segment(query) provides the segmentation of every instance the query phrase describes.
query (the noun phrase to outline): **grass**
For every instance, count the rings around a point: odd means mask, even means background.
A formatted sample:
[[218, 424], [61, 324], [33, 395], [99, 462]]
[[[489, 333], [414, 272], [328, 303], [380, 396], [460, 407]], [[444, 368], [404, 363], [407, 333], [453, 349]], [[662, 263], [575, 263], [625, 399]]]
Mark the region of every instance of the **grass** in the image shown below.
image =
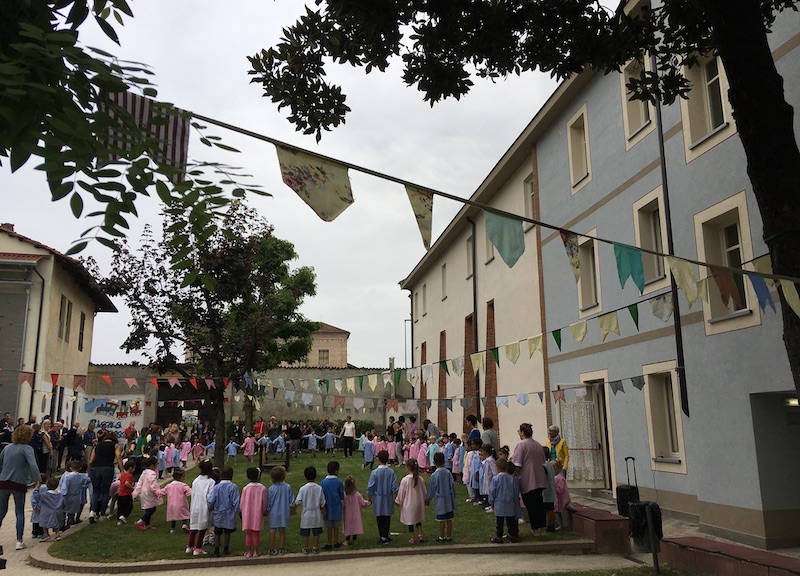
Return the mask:
[[[138, 500], [134, 505], [134, 511], [126, 525], [118, 526], [111, 520], [86, 526], [80, 530], [65, 532], [62, 540], [51, 545], [49, 551], [54, 557], [84, 562], [143, 561], [183, 558], [188, 537], [178, 528], [176, 534], [169, 534], [170, 527], [165, 518], [166, 505], [159, 506], [151, 522], [158, 529], [143, 533], [132, 524], [142, 515]], [[465, 485], [456, 484], [456, 508], [452, 543], [457, 544], [487, 543], [494, 536], [495, 516], [484, 512], [482, 508], [465, 503], [467, 493]], [[325, 477], [327, 464], [333, 457], [321, 453], [314, 459], [307, 453], [292, 460], [286, 481], [292, 486], [294, 493], [304, 484], [303, 469], [311, 465], [317, 467], [317, 483]], [[364, 460], [358, 452], [353, 458], [342, 458], [339, 452], [335, 457], [341, 465], [339, 477], [354, 476], [358, 490], [366, 497], [366, 488], [370, 471], [360, 468]], [[358, 549], [377, 548], [378, 533], [372, 507], [363, 510], [364, 534], [358, 537]], [[393, 541], [386, 547], [393, 548], [409, 547], [407, 527], [399, 523], [399, 510], [396, 506], [392, 521]], [[299, 514], [292, 517], [286, 535], [288, 552], [299, 552], [303, 546], [299, 533]], [[432, 503], [426, 510], [425, 535], [429, 542], [424, 546], [440, 546], [432, 541], [438, 536], [438, 525]], [[234, 482], [241, 487], [247, 483], [245, 470], [253, 464], [244, 463], [244, 457], [240, 455], [234, 465]], [[244, 534], [238, 529], [231, 537], [231, 553], [238, 556], [244, 549]], [[561, 531], [545, 536], [547, 540], [572, 540], [578, 538], [577, 534], [566, 531]], [[262, 554], [268, 550], [269, 530], [265, 529], [261, 535]], [[186, 482], [190, 484], [197, 474], [197, 467], [187, 470]], [[529, 525], [520, 526], [521, 537], [529, 536]], [[400, 480], [406, 473], [405, 468], [394, 468]], [[269, 487], [269, 474], [264, 474], [261, 481]], [[323, 545], [326, 540], [324, 532], [320, 541]]]

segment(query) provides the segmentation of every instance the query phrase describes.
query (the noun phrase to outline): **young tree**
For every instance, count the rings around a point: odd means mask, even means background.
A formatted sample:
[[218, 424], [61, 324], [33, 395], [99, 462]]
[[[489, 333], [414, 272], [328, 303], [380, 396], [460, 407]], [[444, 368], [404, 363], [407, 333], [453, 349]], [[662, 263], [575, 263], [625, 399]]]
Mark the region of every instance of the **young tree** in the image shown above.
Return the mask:
[[[111, 275], [104, 283], [111, 296], [123, 296], [132, 315], [130, 334], [121, 347], [126, 351], [137, 350], [144, 352], [157, 374], [175, 370], [187, 378], [229, 378], [240, 383], [246, 371], [272, 369], [283, 361], [292, 362], [304, 359], [311, 347], [311, 337], [319, 324], [307, 320], [298, 310], [305, 297], [315, 295], [315, 275], [310, 267], [290, 268], [291, 261], [297, 258], [293, 245], [274, 236], [271, 226], [238, 201], [231, 206], [218, 231], [207, 238], [193, 236], [187, 232], [185, 216], [171, 215], [165, 221], [165, 239], [158, 241], [148, 226], [138, 251], [134, 252], [126, 244], [113, 258]], [[225, 435], [224, 388], [219, 382], [215, 388], [200, 391], [212, 402], [215, 427], [219, 434]], [[169, 266], [178, 251], [185, 252], [180, 258], [190, 262], [190, 269], [184, 270]], [[176, 355], [181, 347], [189, 356], [185, 363]], [[223, 449], [214, 452], [218, 465], [222, 463]]]
[[[593, 0], [475, 0], [467, 2], [420, 0], [365, 2], [319, 0], [298, 22], [285, 29], [283, 42], [250, 58], [252, 81], [261, 84], [273, 101], [290, 110], [289, 120], [300, 130], [318, 136], [343, 122], [348, 109], [341, 88], [325, 81], [325, 60], [384, 71], [393, 57], [402, 56], [405, 84], [417, 87], [432, 104], [446, 97], [462, 97], [473, 85], [472, 76], [495, 78], [540, 69], [562, 79], [588, 68], [613, 73], [630, 60], [646, 54], [654, 56], [657, 68], [628, 85], [639, 98], [671, 103], [690, 88], [680, 68], [696, 63], [699, 56], [718, 53], [730, 84], [729, 98], [747, 159], [747, 170], [763, 221], [763, 235], [769, 247], [774, 273], [792, 278], [800, 278], [800, 200], [800, 154], [794, 132], [793, 109], [788, 103], [766, 38], [779, 12], [797, 8], [797, 0], [655, 0], [628, 14], [625, 0], [615, 13]], [[786, 349], [796, 388], [800, 392], [800, 320], [788, 306], [780, 289]]]

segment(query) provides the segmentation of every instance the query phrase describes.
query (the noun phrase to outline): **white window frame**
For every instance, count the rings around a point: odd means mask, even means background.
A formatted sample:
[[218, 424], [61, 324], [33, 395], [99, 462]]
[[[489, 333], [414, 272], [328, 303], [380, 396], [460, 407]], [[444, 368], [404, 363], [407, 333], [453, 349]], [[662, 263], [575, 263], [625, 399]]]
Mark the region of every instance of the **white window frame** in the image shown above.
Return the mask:
[[626, 151], [630, 149], [643, 139], [655, 129], [655, 109], [653, 105], [646, 101], [630, 99], [631, 93], [626, 86], [634, 76], [640, 77], [643, 71], [650, 71], [650, 62], [648, 56], [643, 54], [638, 58], [632, 59], [625, 64], [620, 72], [620, 80], [622, 112]]
[[485, 252], [486, 256], [485, 261], [485, 266], [492, 262], [495, 258], [495, 249], [493, 244], [490, 239], [488, 229], [488, 224], [484, 218], [484, 223]]
[[[641, 248], [649, 249], [667, 253], [667, 231], [664, 207], [663, 188], [659, 186], [633, 203], [633, 216], [635, 239], [636, 245]], [[643, 264], [645, 271], [645, 285], [643, 295], [664, 289], [670, 285], [670, 277], [664, 259], [647, 253], [642, 253]], [[653, 216], [656, 209], [658, 210], [658, 231], [654, 230]], [[660, 234], [661, 250], [657, 250], [657, 233]]]
[[[700, 56], [697, 64], [691, 67], [684, 66], [682, 72], [692, 85], [687, 98], [681, 98], [680, 103], [686, 160], [689, 163], [736, 133], [736, 127], [728, 97], [729, 85], [722, 63], [718, 56]], [[709, 109], [713, 95], [718, 93], [723, 123], [715, 127], [711, 127]], [[716, 60], [718, 75], [718, 89], [708, 90], [711, 79], [707, 77], [708, 70], [707, 66], [712, 60]]]
[[[655, 471], [686, 474], [687, 467], [679, 384], [676, 361], [672, 360], [642, 366], [642, 371], [645, 381], [644, 391], [646, 416], [648, 432], [648, 441], [651, 460], [651, 469]], [[666, 382], [670, 384], [670, 390], [665, 390]]]
[[423, 284], [422, 289], [422, 315], [423, 317], [427, 315], [427, 284]]
[[[698, 254], [698, 260], [712, 264], [724, 264], [721, 258], [723, 247], [721, 238], [724, 227], [734, 221], [738, 221], [740, 258], [744, 262], [753, 261], [753, 246], [745, 191], [742, 191], [695, 215], [694, 223]], [[729, 313], [720, 312], [721, 301], [714, 301], [719, 295], [710, 272], [704, 267], [700, 267], [700, 278], [707, 278], [708, 297], [703, 302], [703, 312], [706, 335], [712, 335], [759, 325], [761, 321], [760, 309], [757, 303], [757, 298], [750, 282], [742, 276], [746, 303], [743, 309]], [[747, 264], [744, 269], [752, 269]]]
[[[584, 236], [579, 237], [578, 244], [580, 262], [580, 277], [577, 284], [579, 312], [579, 317], [582, 318], [594, 315], [602, 311], [602, 304], [598, 242], [593, 239], [597, 237], [597, 230], [593, 229]], [[594, 286], [594, 302], [587, 302], [587, 289], [584, 285], [586, 279], [592, 279]], [[586, 263], [592, 264], [587, 267]]]
[[447, 265], [445, 262], [441, 267], [441, 300], [443, 301], [447, 299]]
[[[330, 349], [319, 349], [318, 354], [319, 367], [325, 367], [330, 366]], [[325, 355], [326, 360], [323, 363], [323, 352]]]
[[[534, 206], [535, 196], [535, 187], [532, 173], [525, 180], [523, 186], [523, 196], [524, 214], [526, 218], [533, 219], [535, 218]], [[524, 232], [527, 232], [535, 227], [531, 222], [523, 222]]]
[[587, 105], [584, 103], [581, 107], [569, 120], [566, 128], [570, 175], [571, 193], [575, 194], [591, 181], [592, 175]]
[[414, 293], [413, 300], [414, 310], [413, 314], [414, 318], [414, 322], [418, 321], [420, 317], [419, 310], [419, 291], [415, 291]]
[[472, 277], [474, 273], [473, 266], [473, 235], [468, 235], [466, 242], [466, 254], [467, 258], [466, 271], [466, 278], [468, 279]]

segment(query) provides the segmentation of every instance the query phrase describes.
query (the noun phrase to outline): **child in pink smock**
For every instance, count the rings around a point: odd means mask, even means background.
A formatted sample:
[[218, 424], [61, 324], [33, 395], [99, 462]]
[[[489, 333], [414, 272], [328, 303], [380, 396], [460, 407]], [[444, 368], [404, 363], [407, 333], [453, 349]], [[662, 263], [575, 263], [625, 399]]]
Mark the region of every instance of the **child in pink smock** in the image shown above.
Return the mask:
[[428, 452], [428, 445], [425, 441], [421, 441], [418, 452], [416, 461], [419, 468], [421, 472], [425, 472], [429, 469]]
[[389, 462], [392, 466], [397, 464], [397, 446], [396, 441], [387, 437], [386, 448], [389, 455]]
[[192, 447], [190, 441], [184, 440], [180, 446], [180, 452], [179, 457], [180, 463], [182, 468], [186, 468], [188, 457]]
[[357, 545], [357, 536], [364, 533], [361, 509], [370, 506], [371, 502], [364, 499], [357, 489], [354, 477], [351, 475], [344, 479], [344, 487], [345, 497], [343, 503], [343, 531], [345, 538], [344, 546]]
[[191, 450], [195, 461], [202, 460], [204, 458], [206, 449], [204, 445], [198, 441], [196, 441]]
[[191, 488], [183, 482], [185, 475], [185, 471], [180, 468], [176, 468], [173, 472], [173, 481], [168, 484], [162, 489], [159, 490], [159, 496], [166, 496], [167, 500], [166, 520], [171, 523], [170, 534], [175, 534], [177, 522], [181, 522], [183, 532], [189, 533], [188, 521], [190, 514], [188, 497], [191, 496]]
[[256, 467], [250, 467], [245, 471], [249, 482], [242, 490], [240, 505], [242, 524], [242, 529], [245, 533], [245, 541], [246, 549], [244, 557], [260, 557], [260, 534], [264, 526], [264, 518], [267, 514], [268, 496], [266, 487], [260, 482], [261, 470]]
[[256, 439], [249, 432], [248, 435], [243, 441], [243, 451], [246, 458], [246, 462], [253, 462], [253, 457], [255, 453], [256, 449], [257, 443]]
[[[423, 478], [420, 474], [420, 469], [416, 460], [410, 459], [405, 464], [408, 474], [401, 480], [398, 492], [394, 502], [401, 507], [400, 522], [408, 526], [410, 538], [408, 544], [416, 544], [416, 542], [424, 542], [423, 527], [425, 515], [425, 508], [426, 490]], [[414, 539], [415, 527], [418, 531], [417, 539]]]
[[563, 473], [563, 466], [561, 461], [557, 459], [552, 462], [555, 475], [556, 497], [554, 508], [557, 524], [556, 529], [566, 526], [565, 519], [570, 518], [563, 513], [568, 510], [573, 510], [571, 499], [567, 484], [567, 480]]
[[137, 528], [143, 531], [155, 528], [150, 525], [150, 521], [156, 510], [157, 506], [163, 503], [163, 497], [159, 494], [160, 488], [158, 482], [158, 459], [152, 455], [142, 462], [144, 469], [141, 474], [140, 478], [135, 487], [132, 495], [134, 499], [140, 498], [141, 506], [143, 513], [143, 517], [135, 522]]

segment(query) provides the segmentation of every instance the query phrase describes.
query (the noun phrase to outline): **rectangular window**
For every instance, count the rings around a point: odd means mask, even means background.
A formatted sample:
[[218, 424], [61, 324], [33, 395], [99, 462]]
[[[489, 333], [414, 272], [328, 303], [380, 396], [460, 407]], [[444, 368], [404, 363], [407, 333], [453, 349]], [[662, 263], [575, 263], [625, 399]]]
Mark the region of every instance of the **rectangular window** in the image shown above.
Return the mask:
[[650, 453], [653, 469], [667, 472], [686, 473], [686, 461], [680, 406], [680, 396], [675, 360], [643, 366], [646, 417], [647, 418]]
[[[662, 235], [662, 213], [658, 197], [639, 210], [640, 244], [642, 248], [656, 252], [664, 253], [664, 245]], [[645, 278], [645, 282], [651, 282], [663, 278], [665, 274], [664, 261], [663, 257], [643, 252], [643, 263]]]
[[485, 246], [486, 256], [485, 263], [487, 264], [493, 260], [494, 260], [495, 254], [494, 246], [489, 237], [488, 230], [488, 226], [485, 233]]
[[468, 236], [466, 243], [466, 247], [467, 267], [466, 265], [467, 273], [467, 278], [471, 278], [473, 275], [473, 236]]
[[447, 272], [446, 263], [441, 265], [441, 300], [445, 300], [447, 297]]
[[591, 170], [589, 150], [589, 143], [586, 104], [568, 121], [567, 133], [570, 173], [571, 184], [573, 194], [581, 188], [591, 179]]
[[[704, 242], [709, 263], [741, 269], [743, 260], [738, 217], [738, 211], [734, 210], [704, 224], [703, 228]], [[711, 279], [709, 289], [709, 304], [711, 308], [712, 318], [723, 317], [747, 308], [747, 296], [744, 284], [745, 280], [743, 274], [733, 274], [733, 280], [735, 287], [735, 293], [725, 302], [715, 282]]]
[[580, 275], [578, 290], [579, 290], [579, 305], [581, 312], [586, 311], [596, 307], [599, 303], [599, 295], [598, 284], [596, 242], [591, 238], [583, 238], [579, 245]]
[[414, 310], [413, 314], [415, 323], [419, 318], [420, 317], [419, 310], [419, 293], [418, 291], [414, 293], [413, 302]]
[[622, 69], [621, 80], [621, 92], [623, 107], [623, 120], [626, 142], [626, 151], [631, 148], [653, 130], [655, 126], [651, 119], [653, 113], [652, 106], [649, 102], [633, 98], [633, 93], [628, 87], [630, 83], [640, 80], [648, 69], [648, 62], [645, 55], [641, 55], [640, 57], [633, 59]]
[[[524, 212], [525, 217], [531, 219], [535, 219], [535, 203], [534, 205], [535, 197], [535, 187], [532, 175], [525, 180], [523, 190]], [[524, 221], [524, 227], [525, 231], [533, 228], [533, 224]]]
[[66, 318], [67, 302], [67, 298], [63, 295], [61, 296], [60, 305], [58, 325], [58, 338], [63, 340], [64, 336]]
[[85, 329], [86, 319], [86, 314], [81, 311], [80, 318], [79, 330], [78, 343], [78, 350], [82, 352], [84, 348]]
[[71, 301], [68, 301], [67, 306], [66, 318], [65, 322], [64, 331], [64, 341], [69, 343], [71, 329], [71, 325], [73, 305]]
[[320, 349], [318, 353], [319, 357], [319, 366], [328, 366], [330, 361], [329, 356], [329, 349]]
[[731, 121], [732, 115], [730, 104], [727, 98], [728, 84], [722, 64], [717, 56], [699, 56], [696, 64], [684, 68], [683, 72], [691, 87], [686, 98], [681, 99], [681, 110], [687, 161], [691, 161], [717, 144], [735, 133], [735, 124]]
[[427, 313], [427, 285], [423, 283], [422, 292], [422, 314], [424, 317]]

